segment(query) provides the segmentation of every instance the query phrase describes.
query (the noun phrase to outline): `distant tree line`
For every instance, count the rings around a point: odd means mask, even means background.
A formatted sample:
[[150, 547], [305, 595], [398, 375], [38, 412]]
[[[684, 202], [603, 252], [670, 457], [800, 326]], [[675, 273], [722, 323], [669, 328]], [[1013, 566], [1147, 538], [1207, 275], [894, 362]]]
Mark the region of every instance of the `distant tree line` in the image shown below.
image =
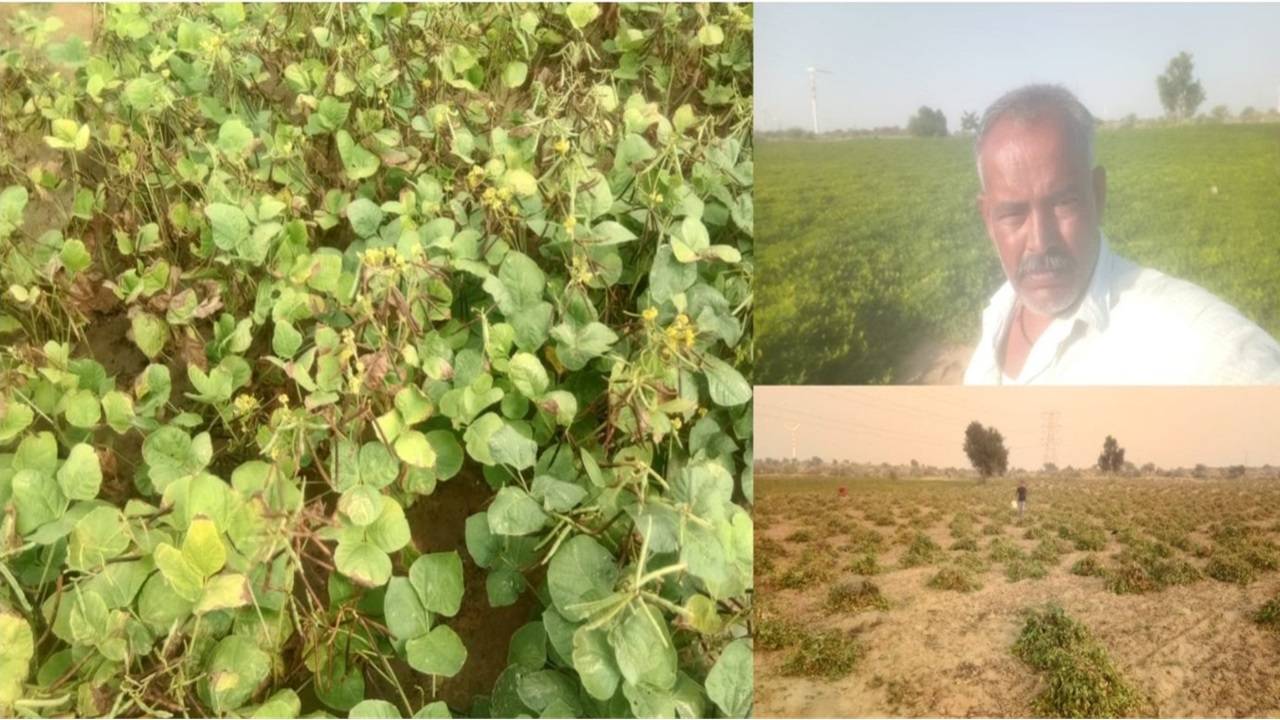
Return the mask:
[[[1205, 88], [1196, 76], [1193, 56], [1184, 50], [1169, 61], [1163, 73], [1156, 77], [1156, 89], [1165, 114], [1164, 118], [1139, 118], [1135, 113], [1116, 120], [1099, 120], [1099, 125], [1106, 128], [1156, 127], [1181, 123], [1280, 122], [1280, 108], [1261, 110], [1248, 105], [1234, 116], [1225, 104], [1217, 104], [1206, 114], [1197, 112], [1207, 98]], [[817, 136], [802, 127], [757, 131], [757, 136], [765, 140], [827, 139], [834, 140], [857, 138], [906, 136], [921, 137], [945, 137], [949, 135], [947, 120], [941, 109], [922, 106], [907, 121], [906, 127], [886, 126], [869, 129], [846, 129], [824, 132]], [[981, 119], [976, 111], [963, 111], [960, 120], [960, 132], [977, 133]]]

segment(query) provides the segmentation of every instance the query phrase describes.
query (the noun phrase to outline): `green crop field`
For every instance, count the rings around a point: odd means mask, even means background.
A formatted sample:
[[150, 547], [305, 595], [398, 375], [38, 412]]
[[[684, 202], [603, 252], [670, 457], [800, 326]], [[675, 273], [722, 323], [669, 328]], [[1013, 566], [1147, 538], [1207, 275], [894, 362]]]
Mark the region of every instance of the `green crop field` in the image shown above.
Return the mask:
[[[797, 141], [760, 143], [758, 171], [757, 383], [883, 383], [900, 381], [902, 359], [927, 343], [972, 343], [978, 338], [980, 311], [1004, 279], [974, 203], [978, 189], [969, 136], [943, 139], [865, 139], [827, 143]], [[1109, 192], [1103, 227], [1118, 252], [1142, 264], [1199, 284], [1231, 303], [1272, 334], [1280, 333], [1280, 298], [1274, 291], [1280, 276], [1280, 124], [1254, 124], [1103, 130], [1097, 134], [1097, 161], [1107, 168]]]

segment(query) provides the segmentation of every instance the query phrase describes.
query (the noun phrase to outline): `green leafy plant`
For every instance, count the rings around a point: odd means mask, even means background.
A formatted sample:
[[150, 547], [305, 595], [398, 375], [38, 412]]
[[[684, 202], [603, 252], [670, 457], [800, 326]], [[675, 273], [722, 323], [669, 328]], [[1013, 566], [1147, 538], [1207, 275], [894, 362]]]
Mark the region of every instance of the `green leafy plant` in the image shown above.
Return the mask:
[[[22, 9], [11, 16], [12, 49], [0, 50], [0, 338], [0, 714], [441, 716], [460, 711], [503, 716], [745, 716], [751, 712], [752, 459], [750, 363], [753, 296], [752, 10], [737, 5], [95, 5], [92, 37], [52, 40], [59, 20]], [[478, 663], [475, 633], [508, 633], [509, 655]], [[523, 609], [518, 627], [485, 622], [499, 608]]]
[[1035, 710], [1051, 717], [1119, 717], [1132, 712], [1140, 702], [1138, 695], [1114, 667], [1105, 650], [1092, 636], [1088, 629], [1067, 615], [1060, 606], [1051, 605], [1026, 611], [1025, 623], [1012, 652], [1036, 670], [1046, 674], [1046, 688], [1035, 700]]

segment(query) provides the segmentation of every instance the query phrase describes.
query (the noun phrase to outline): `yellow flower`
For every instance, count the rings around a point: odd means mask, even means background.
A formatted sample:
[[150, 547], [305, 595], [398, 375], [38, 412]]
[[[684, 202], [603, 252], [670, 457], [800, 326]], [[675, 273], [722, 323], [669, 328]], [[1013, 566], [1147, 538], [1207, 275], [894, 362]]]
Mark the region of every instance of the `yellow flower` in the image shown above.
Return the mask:
[[654, 307], [650, 307], [645, 309], [642, 313], [643, 317], [646, 322], [653, 322], [657, 318], [658, 314], [658, 310]]
[[285, 408], [289, 407], [289, 398], [286, 394], [282, 393], [277, 397], [277, 401], [280, 406]]
[[567, 154], [570, 148], [570, 143], [564, 138], [560, 138], [552, 145], [555, 152], [561, 155]]

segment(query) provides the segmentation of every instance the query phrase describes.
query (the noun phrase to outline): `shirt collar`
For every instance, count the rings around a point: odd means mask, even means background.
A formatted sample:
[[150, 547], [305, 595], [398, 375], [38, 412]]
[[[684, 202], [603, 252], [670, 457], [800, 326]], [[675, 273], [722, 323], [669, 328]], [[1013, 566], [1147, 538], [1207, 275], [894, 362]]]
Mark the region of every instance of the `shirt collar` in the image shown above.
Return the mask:
[[[1109, 242], [1105, 234], [1100, 233], [1098, 257], [1088, 285], [1083, 296], [1072, 313], [1056, 318], [1074, 326], [1076, 320], [1080, 320], [1097, 332], [1105, 331], [1110, 321], [1112, 277], [1116, 263], [1116, 257], [1110, 248]], [[984, 314], [984, 324], [998, 328], [992, 335], [992, 341], [998, 347], [1007, 329], [1005, 325], [1010, 322], [1017, 299], [1016, 293], [1010, 281], [1006, 280], [993, 297]]]
[[[1118, 258], [1111, 250], [1108, 238], [1100, 232], [1099, 251], [1093, 272], [1084, 294], [1071, 314], [1056, 318], [1032, 349], [1034, 355], [1027, 360], [1048, 361], [1050, 356], [1040, 357], [1045, 353], [1056, 355], [1061, 345], [1073, 336], [1079, 320], [1089, 331], [1104, 332], [1109, 324], [1112, 301], [1113, 276], [1119, 263]], [[983, 315], [983, 324], [987, 347], [979, 349], [986, 368], [985, 374], [994, 377], [1004, 377], [999, 358], [1002, 343], [1009, 329], [1017, 299], [1016, 291], [1007, 279], [993, 296]], [[1024, 367], [1024, 376], [1029, 377], [1042, 371]], [[1053, 346], [1052, 350], [1047, 347], [1036, 349], [1043, 344]]]

